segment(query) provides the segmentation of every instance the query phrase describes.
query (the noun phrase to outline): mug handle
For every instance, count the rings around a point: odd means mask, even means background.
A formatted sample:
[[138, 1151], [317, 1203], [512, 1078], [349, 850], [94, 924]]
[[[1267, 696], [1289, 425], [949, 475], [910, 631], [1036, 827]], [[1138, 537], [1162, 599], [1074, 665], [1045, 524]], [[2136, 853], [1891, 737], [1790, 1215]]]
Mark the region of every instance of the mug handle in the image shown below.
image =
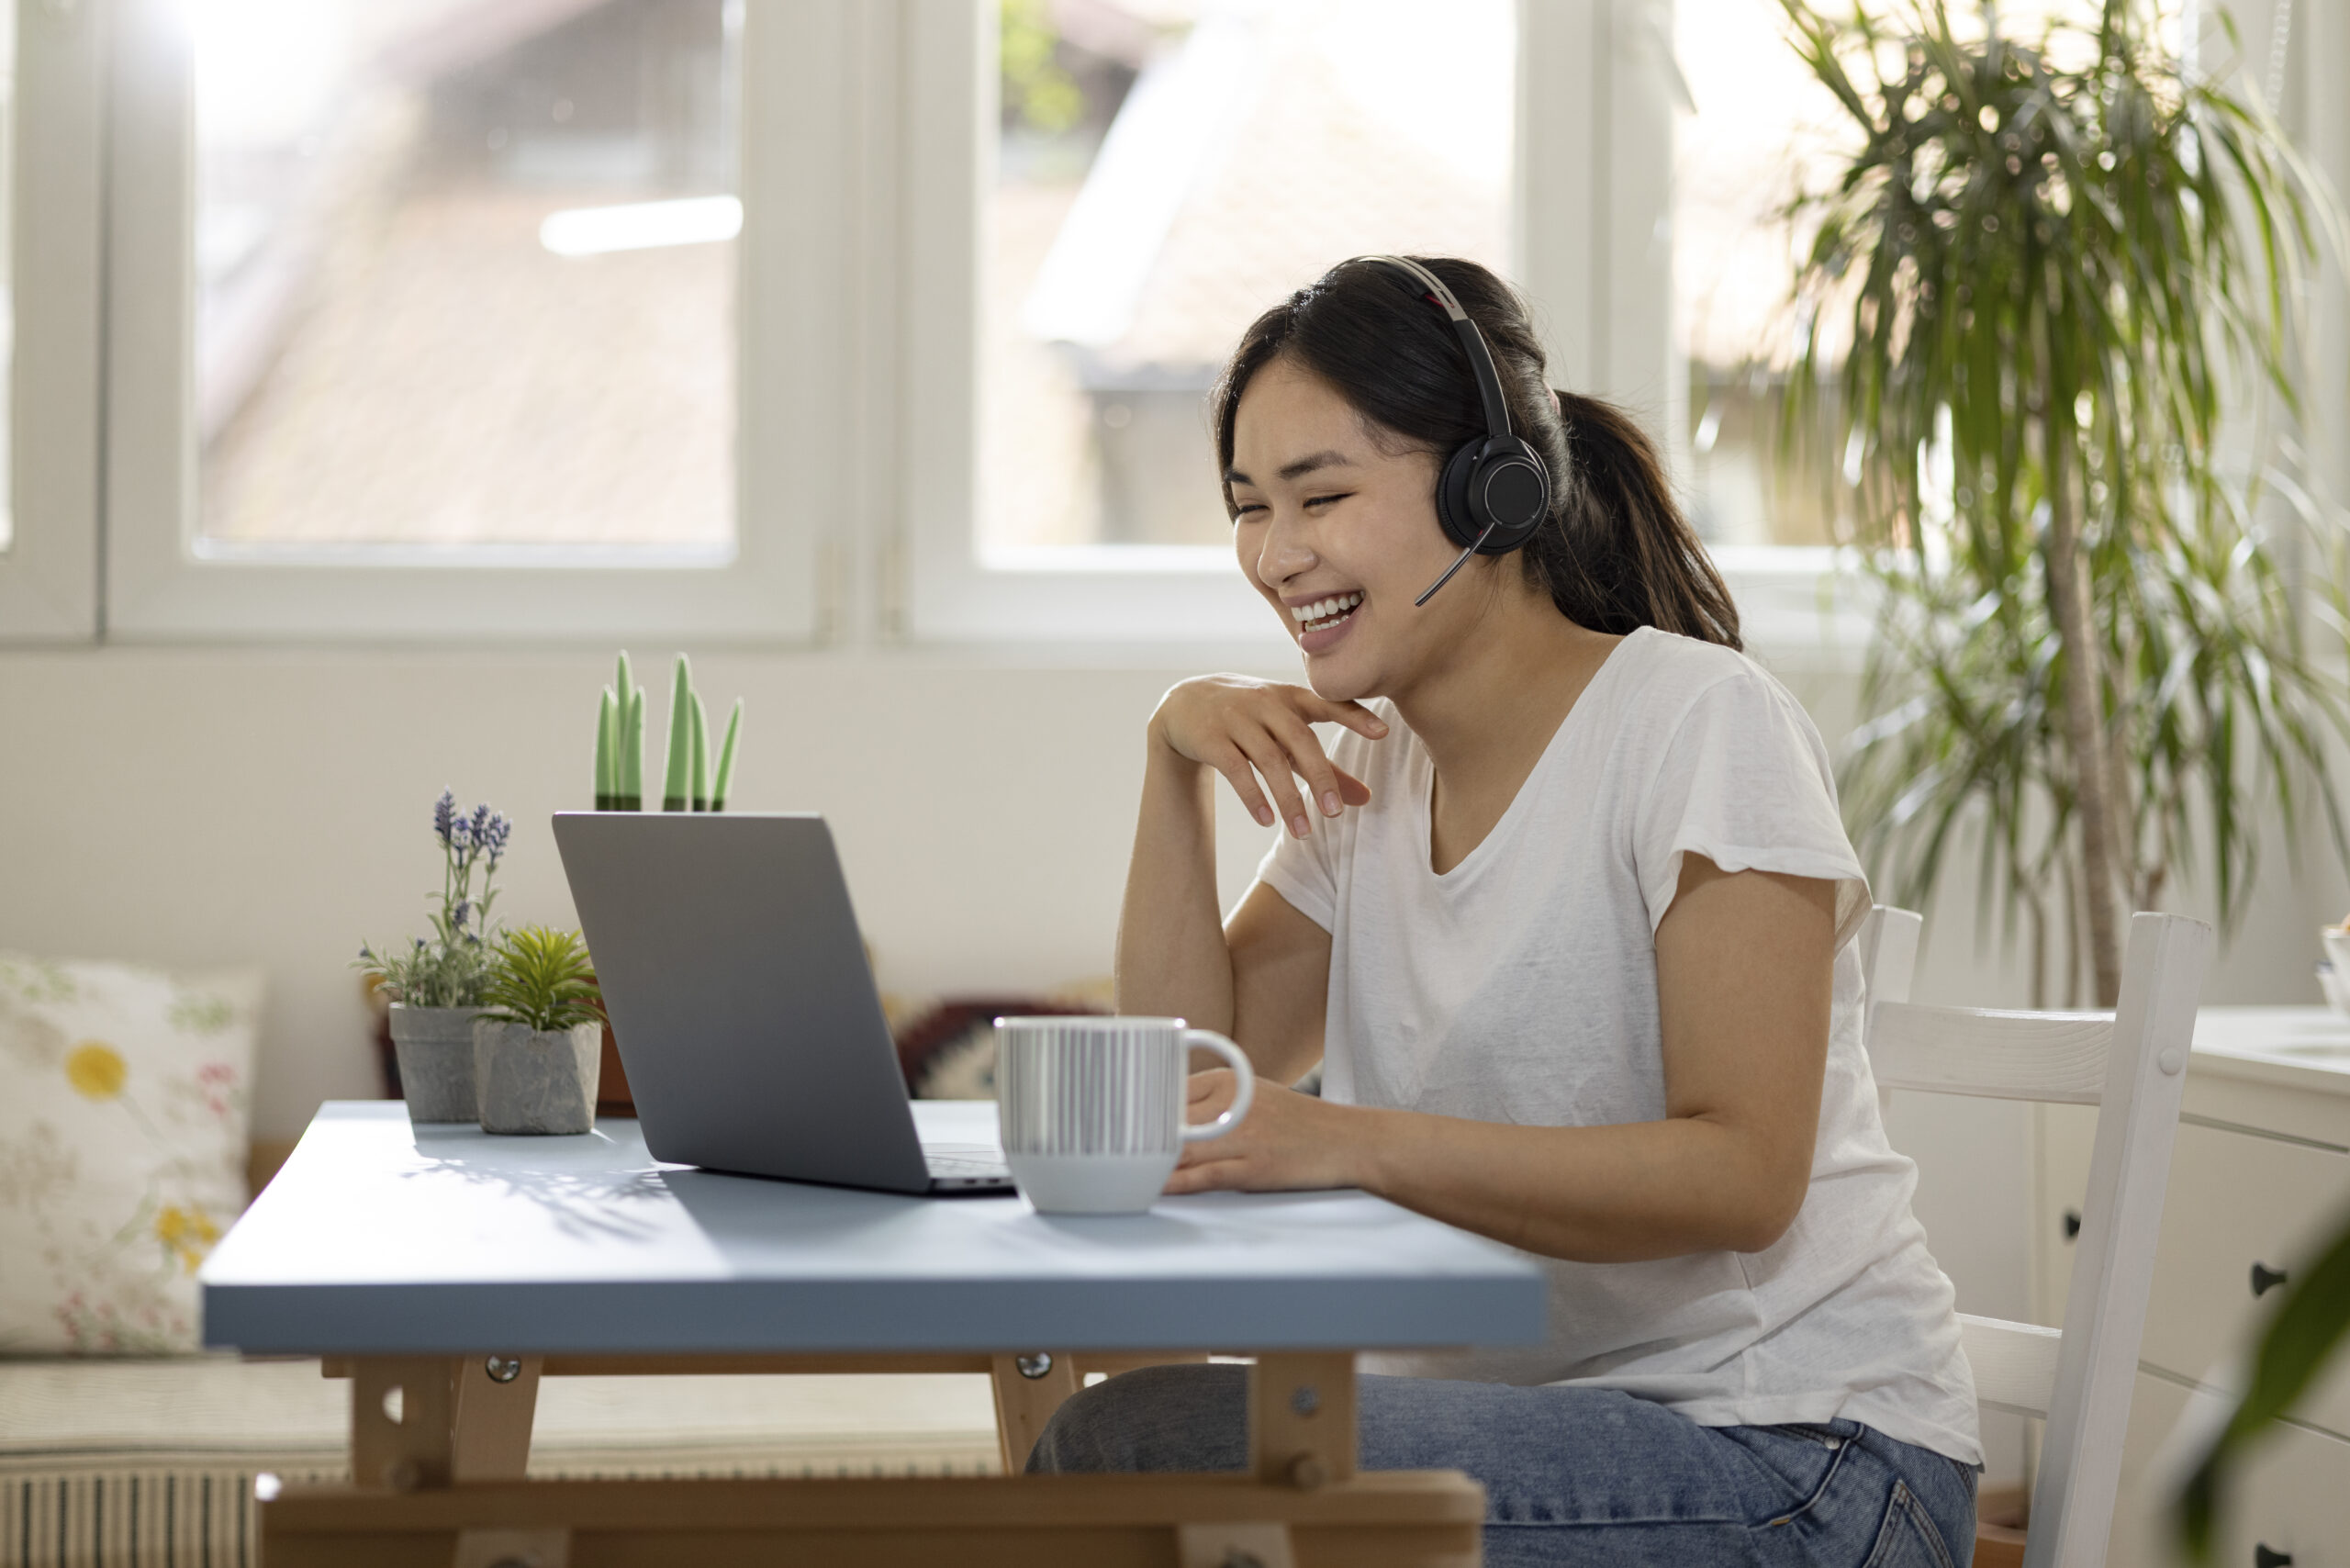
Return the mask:
[[1233, 1130], [1246, 1115], [1253, 1100], [1254, 1072], [1246, 1056], [1233, 1041], [1219, 1034], [1203, 1029], [1186, 1028], [1181, 1031], [1181, 1045], [1187, 1050], [1194, 1047], [1206, 1048], [1224, 1058], [1236, 1073], [1238, 1087], [1234, 1103], [1211, 1123], [1184, 1126], [1180, 1129], [1181, 1140], [1187, 1143], [1217, 1138]]

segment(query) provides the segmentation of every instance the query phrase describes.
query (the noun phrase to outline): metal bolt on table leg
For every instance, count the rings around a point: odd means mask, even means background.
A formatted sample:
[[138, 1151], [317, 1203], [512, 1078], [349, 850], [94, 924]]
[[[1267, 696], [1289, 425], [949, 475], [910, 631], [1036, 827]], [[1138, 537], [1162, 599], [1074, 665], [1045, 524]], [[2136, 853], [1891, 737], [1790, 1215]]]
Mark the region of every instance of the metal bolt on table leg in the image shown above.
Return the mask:
[[1014, 1364], [1021, 1376], [1029, 1380], [1038, 1380], [1049, 1375], [1055, 1365], [1055, 1359], [1050, 1352], [1040, 1351], [1020, 1354], [1015, 1358]]
[[510, 1383], [518, 1378], [522, 1367], [520, 1358], [491, 1355], [486, 1359], [485, 1370], [490, 1380], [500, 1384]]
[[1292, 1410], [1301, 1417], [1309, 1417], [1315, 1414], [1319, 1405], [1318, 1395], [1315, 1387], [1309, 1384], [1302, 1384], [1293, 1391], [1290, 1403]]

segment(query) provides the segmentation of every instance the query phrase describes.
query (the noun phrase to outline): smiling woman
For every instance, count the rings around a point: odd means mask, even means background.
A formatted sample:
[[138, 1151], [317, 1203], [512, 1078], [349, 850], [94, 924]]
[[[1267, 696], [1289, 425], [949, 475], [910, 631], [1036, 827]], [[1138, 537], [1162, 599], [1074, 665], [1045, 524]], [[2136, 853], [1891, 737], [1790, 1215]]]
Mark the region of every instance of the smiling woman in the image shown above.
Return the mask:
[[[1214, 675], [1178, 684], [1156, 712], [1116, 963], [1120, 1012], [1177, 1014], [1237, 1039], [1264, 1083], [1235, 1134], [1186, 1153], [1169, 1191], [1357, 1186], [1540, 1256], [1550, 1270], [1552, 1333], [1536, 1351], [1376, 1358], [1359, 1406], [1367, 1468], [1464, 1468], [1487, 1489], [1487, 1561], [1945, 1564], [1970, 1541], [1979, 1438], [1951, 1290], [1908, 1208], [1915, 1169], [1887, 1146], [1859, 1035], [1864, 878], [1838, 819], [1826, 746], [1796, 701], [1739, 650], [1736, 612], [1635, 426], [1604, 403], [1545, 390], [1545, 361], [1518, 297], [1473, 262], [1369, 257], [1344, 263], [1262, 316], [1240, 339], [1211, 405], [1239, 567], [1304, 655], [1305, 687]], [[1239, 1462], [1246, 1427], [1239, 1381], [1212, 1366], [1113, 1380], [1065, 1405], [1035, 1451], [1041, 1469], [1205, 1469]], [[1276, 837], [1254, 888], [1219, 922], [1209, 793], [1219, 773]], [[1193, 1120], [1221, 1114], [1236, 1088], [1223, 1070], [1192, 1078]], [[1539, 486], [1479, 485], [1495, 465], [1537, 465]], [[1319, 1095], [1283, 1090], [1320, 1058]], [[1312, 725], [1340, 727], [1326, 754]]]

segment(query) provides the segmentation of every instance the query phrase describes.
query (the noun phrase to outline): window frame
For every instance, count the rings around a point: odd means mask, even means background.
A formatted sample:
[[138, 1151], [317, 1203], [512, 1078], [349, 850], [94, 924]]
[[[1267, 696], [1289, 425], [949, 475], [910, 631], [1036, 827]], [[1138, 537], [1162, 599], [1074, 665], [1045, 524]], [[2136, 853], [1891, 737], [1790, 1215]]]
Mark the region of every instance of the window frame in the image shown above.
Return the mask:
[[[1291, 647], [1225, 551], [1214, 547], [1099, 546], [981, 554], [977, 543], [979, 331], [997, 77], [990, 0], [912, 0], [905, 56], [904, 428], [924, 433], [908, 453], [901, 598], [889, 619], [914, 641], [1220, 646], [1263, 655]], [[1673, 355], [1669, 215], [1675, 107], [1669, 6], [1623, 6], [1610, 0], [1518, 0], [1516, 142], [1511, 185], [1511, 269], [1534, 305], [1557, 378], [1624, 404], [1663, 433], [1663, 450], [1676, 454], [1687, 401], [1686, 368]], [[1835, 590], [1840, 577], [1823, 551], [1721, 552], [1720, 564], [1761, 644], [1815, 662], [1863, 645], [1866, 623]]]
[[736, 547], [730, 556], [611, 548], [328, 546], [199, 549], [193, 378], [194, 118], [191, 42], [177, 0], [121, 0], [115, 48], [108, 200], [105, 589], [106, 635], [117, 640], [605, 640], [623, 634], [788, 643], [822, 640], [838, 620], [837, 543], [856, 517], [856, 484], [835, 456], [856, 440], [856, 400], [828, 394], [856, 373], [855, 324], [839, 312], [799, 309], [796, 302], [854, 291], [854, 254], [827, 238], [854, 230], [860, 123], [853, 84], [817, 67], [826, 33], [854, 23], [838, 5], [775, 0], [744, 9], [741, 182], [744, 213], [737, 271]]
[[98, 590], [103, 192], [106, 17], [94, 0], [18, 0], [11, 220], [14, 314], [7, 482], [14, 531], [9, 549], [0, 553], [0, 643], [82, 642], [99, 636], [104, 625]]
[[925, 642], [1227, 644], [1260, 657], [1285, 650], [1289, 642], [1242, 577], [1231, 552], [1213, 546], [1100, 546], [1006, 553], [984, 561], [977, 543], [980, 325], [998, 73], [992, 0], [911, 0], [903, 54], [905, 102], [903, 330], [908, 346], [902, 422], [922, 438], [907, 444], [900, 605], [889, 616], [902, 634]]

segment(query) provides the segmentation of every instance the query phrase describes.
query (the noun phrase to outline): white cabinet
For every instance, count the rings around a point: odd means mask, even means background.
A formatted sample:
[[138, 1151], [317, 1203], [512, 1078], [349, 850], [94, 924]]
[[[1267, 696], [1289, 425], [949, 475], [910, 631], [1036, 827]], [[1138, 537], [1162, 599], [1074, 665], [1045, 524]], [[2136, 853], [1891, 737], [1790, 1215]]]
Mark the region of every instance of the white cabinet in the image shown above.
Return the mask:
[[[2208, 1008], [2201, 1014], [2169, 1183], [2109, 1559], [2114, 1568], [2153, 1568], [2170, 1562], [2168, 1506], [2179, 1461], [2231, 1408], [2247, 1351], [2284, 1293], [2277, 1287], [2350, 1217], [2350, 1022], [2318, 1008]], [[2250, 1458], [2213, 1558], [2221, 1568], [2252, 1568], [2289, 1556], [2294, 1568], [2350, 1568], [2350, 1358], [2345, 1358]], [[2060, 1325], [2096, 1116], [2093, 1109], [2036, 1107], [2032, 1216], [2035, 1312], [2043, 1322]]]

